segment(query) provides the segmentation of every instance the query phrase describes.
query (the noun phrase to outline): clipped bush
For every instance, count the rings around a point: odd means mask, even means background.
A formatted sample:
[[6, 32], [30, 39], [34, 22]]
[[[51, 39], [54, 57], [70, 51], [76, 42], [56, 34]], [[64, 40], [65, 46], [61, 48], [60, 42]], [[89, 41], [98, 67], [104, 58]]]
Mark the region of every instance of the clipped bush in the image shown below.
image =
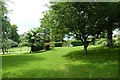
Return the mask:
[[43, 45], [33, 45], [32, 44], [31, 49], [32, 52], [36, 51], [43, 50]]
[[54, 42], [55, 47], [62, 47], [62, 42]]
[[81, 41], [71, 41], [71, 45], [76, 46], [82, 46], [83, 44], [82, 45]]

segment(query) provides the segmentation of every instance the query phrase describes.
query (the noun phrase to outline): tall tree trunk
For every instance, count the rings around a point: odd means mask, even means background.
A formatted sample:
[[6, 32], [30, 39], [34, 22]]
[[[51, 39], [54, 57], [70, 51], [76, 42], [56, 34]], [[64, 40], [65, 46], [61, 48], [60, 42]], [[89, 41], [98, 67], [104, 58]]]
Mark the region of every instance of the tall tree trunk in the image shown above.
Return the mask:
[[109, 48], [113, 47], [113, 43], [112, 36], [112, 28], [109, 28], [107, 31], [107, 45]]
[[85, 54], [89, 53], [87, 51], [87, 47], [88, 47], [85, 43], [84, 45], [84, 54]]
[[5, 52], [3, 48], [2, 49], [3, 54], [5, 54]]

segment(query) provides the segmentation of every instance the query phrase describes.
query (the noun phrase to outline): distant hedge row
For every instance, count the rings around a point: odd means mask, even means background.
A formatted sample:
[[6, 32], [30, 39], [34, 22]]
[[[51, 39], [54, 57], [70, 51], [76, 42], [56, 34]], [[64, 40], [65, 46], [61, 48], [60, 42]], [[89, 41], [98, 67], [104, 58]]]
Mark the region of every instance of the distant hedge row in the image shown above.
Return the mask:
[[79, 41], [73, 41], [72, 40], [71, 45], [76, 46], [82, 46], [83, 44]]
[[[74, 46], [80, 46], [84, 45], [80, 42], [82, 41], [70, 41], [70, 43], [66, 42], [68, 45], [69, 47], [70, 44]], [[54, 46], [57, 47], [62, 47], [63, 46], [62, 42], [54, 42]]]
[[54, 46], [57, 47], [62, 47], [62, 42], [54, 42]]

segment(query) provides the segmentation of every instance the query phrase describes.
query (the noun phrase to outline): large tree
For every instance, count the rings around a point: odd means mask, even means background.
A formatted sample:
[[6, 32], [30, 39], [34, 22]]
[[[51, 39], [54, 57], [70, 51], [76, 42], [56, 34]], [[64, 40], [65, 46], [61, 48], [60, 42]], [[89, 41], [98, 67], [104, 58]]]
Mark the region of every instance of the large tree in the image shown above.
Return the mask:
[[[108, 41], [107, 46], [109, 47], [113, 47], [113, 43], [112, 36], [113, 32], [111, 32], [120, 26], [116, 26], [115, 24], [118, 24], [120, 21], [120, 2], [116, 3], [97, 3], [96, 9], [98, 10], [97, 13], [99, 17], [102, 17], [98, 19], [100, 20], [99, 24], [100, 22], [99, 26], [102, 25], [101, 28], [105, 31], [103, 32], [107, 32], [107, 43]], [[103, 23], [100, 23], [101, 22]]]
[[1, 23], [2, 21], [2, 42], [1, 40], [2, 44], [1, 46], [3, 54], [5, 53], [5, 50], [9, 47], [5, 45], [8, 43], [5, 43], [9, 41], [8, 37], [9, 39], [10, 29], [11, 26], [9, 18], [7, 16], [8, 10], [7, 10], [5, 2], [3, 0], [1, 7], [2, 5], [1, 14], [2, 15], [0, 15], [2, 19]]
[[[46, 24], [53, 25], [51, 24], [56, 24], [51, 28], [55, 28], [52, 30], [58, 29], [58, 30], [60, 29], [64, 31], [64, 30], [68, 30], [69, 33], [74, 33], [76, 38], [80, 40], [81, 40], [81, 41], [84, 45], [84, 51], [87, 55], [87, 48], [90, 42], [92, 42], [94, 39], [95, 41], [94, 37], [96, 37], [96, 34], [100, 34], [100, 30], [97, 25], [98, 20], [99, 19], [94, 16], [97, 16], [95, 10], [95, 5], [92, 3], [76, 3], [78, 2], [70, 3], [62, 3], [58, 2], [60, 3], [52, 3], [52, 6], [49, 8], [51, 8], [48, 13], [49, 13], [50, 18], [50, 22]], [[93, 38], [91, 41], [88, 41], [88, 36], [92, 36]]]

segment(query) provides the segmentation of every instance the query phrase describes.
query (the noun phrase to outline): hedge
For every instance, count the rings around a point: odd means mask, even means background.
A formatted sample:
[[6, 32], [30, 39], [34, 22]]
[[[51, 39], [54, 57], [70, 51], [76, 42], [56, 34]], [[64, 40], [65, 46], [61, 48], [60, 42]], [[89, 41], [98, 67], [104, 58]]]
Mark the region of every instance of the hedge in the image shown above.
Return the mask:
[[35, 45], [31, 46], [31, 50], [32, 52], [36, 51], [43, 50], [43, 45], [41, 45], [33, 46]]
[[62, 43], [60, 42], [54, 42], [55, 47], [62, 47]]
[[72, 40], [71, 45], [76, 46], [82, 46], [83, 44], [79, 41], [73, 41]]

